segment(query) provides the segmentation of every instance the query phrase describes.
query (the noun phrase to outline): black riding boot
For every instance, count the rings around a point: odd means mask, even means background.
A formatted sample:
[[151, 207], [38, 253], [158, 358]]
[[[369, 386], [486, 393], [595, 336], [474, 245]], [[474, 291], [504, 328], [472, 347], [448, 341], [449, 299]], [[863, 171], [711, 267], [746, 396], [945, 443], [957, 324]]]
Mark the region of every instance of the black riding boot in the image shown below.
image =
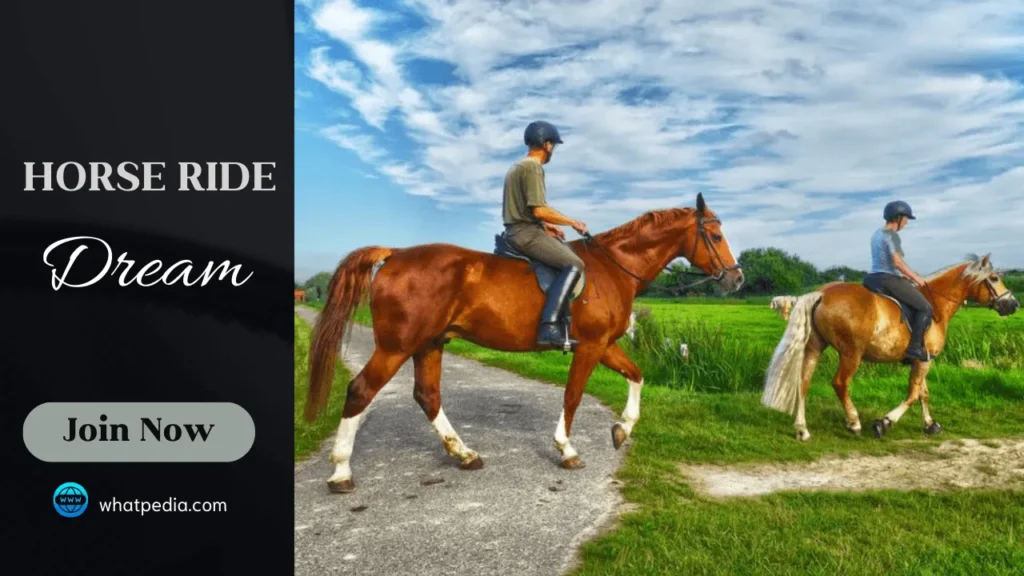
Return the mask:
[[930, 311], [924, 311], [920, 312], [916, 312], [911, 320], [911, 335], [910, 344], [905, 354], [906, 359], [915, 359], [925, 361], [929, 361], [930, 357], [924, 346], [924, 335], [931, 323], [931, 315]]
[[[562, 311], [568, 309], [569, 296], [581, 275], [579, 270], [573, 266], [569, 266], [562, 271], [552, 284], [547, 294], [547, 299], [541, 315], [537, 338], [537, 344], [541, 346], [549, 346], [562, 347], [566, 341], [567, 335], [560, 329], [559, 322]], [[570, 346], [575, 346], [577, 342], [569, 339]]]

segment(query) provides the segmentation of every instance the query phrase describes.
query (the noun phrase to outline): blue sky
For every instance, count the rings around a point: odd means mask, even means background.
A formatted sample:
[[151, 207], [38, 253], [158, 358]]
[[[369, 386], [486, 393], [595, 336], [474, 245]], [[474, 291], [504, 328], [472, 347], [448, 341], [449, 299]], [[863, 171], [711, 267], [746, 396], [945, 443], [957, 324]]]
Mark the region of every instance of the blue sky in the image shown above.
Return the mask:
[[409, 1], [297, 0], [295, 83], [296, 161], [296, 279], [333, 268], [350, 249], [372, 244], [398, 246], [443, 241], [489, 252], [500, 225], [501, 183], [509, 164], [524, 153], [522, 131], [532, 119], [547, 119], [560, 127], [565, 141], [547, 167], [548, 199], [557, 210], [586, 222], [594, 232], [608, 229], [651, 209], [692, 205], [698, 191], [718, 213], [735, 253], [747, 248], [774, 246], [791, 251], [821, 267], [839, 264], [868, 268], [868, 240], [887, 201], [898, 198], [910, 201], [920, 218], [902, 234], [909, 264], [923, 274], [952, 263], [968, 252], [991, 252], [996, 266], [1024, 268], [1024, 5], [1014, 1], [787, 1], [723, 0], [716, 2], [633, 0], [415, 0]]

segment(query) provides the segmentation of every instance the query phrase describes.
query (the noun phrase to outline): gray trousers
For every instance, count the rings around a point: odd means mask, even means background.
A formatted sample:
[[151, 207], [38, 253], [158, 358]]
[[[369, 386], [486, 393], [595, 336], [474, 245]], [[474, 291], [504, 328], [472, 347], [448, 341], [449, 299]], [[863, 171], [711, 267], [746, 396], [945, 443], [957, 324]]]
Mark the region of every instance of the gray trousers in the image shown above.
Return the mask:
[[895, 298], [916, 313], [925, 314], [930, 318], [933, 311], [931, 305], [920, 291], [909, 279], [886, 273], [873, 273], [865, 277], [863, 284], [870, 289], [875, 290], [881, 289], [881, 291]]
[[565, 243], [547, 234], [542, 225], [532, 224], [516, 224], [506, 226], [506, 238], [511, 245], [526, 256], [558, 269], [562, 270], [570, 266], [574, 266], [582, 273], [584, 269], [584, 264], [577, 254]]

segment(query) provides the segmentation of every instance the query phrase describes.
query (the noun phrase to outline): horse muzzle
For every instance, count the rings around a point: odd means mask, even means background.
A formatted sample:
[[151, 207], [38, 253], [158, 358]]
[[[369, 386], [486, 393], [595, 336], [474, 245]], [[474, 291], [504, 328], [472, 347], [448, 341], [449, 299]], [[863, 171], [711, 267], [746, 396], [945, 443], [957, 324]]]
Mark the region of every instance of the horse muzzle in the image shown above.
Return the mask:
[[734, 269], [725, 271], [721, 273], [721, 277], [718, 281], [719, 286], [726, 292], [736, 292], [741, 288], [745, 279], [741, 268], [736, 268]]
[[993, 303], [993, 307], [1001, 317], [1003, 317], [1015, 314], [1020, 309], [1020, 303], [1013, 295], [1007, 295], [1006, 297], [1000, 298]]

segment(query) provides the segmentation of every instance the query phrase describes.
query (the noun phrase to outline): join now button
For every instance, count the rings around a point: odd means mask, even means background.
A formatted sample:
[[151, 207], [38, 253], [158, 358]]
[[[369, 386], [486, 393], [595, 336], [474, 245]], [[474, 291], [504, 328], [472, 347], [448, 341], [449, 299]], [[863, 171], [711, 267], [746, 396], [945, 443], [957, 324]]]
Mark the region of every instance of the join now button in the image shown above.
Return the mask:
[[233, 462], [245, 456], [252, 447], [255, 437], [255, 425], [249, 413], [239, 405], [232, 403], [69, 403], [52, 402], [39, 405], [28, 414], [23, 425], [23, 439], [27, 448], [37, 459], [47, 462]]

